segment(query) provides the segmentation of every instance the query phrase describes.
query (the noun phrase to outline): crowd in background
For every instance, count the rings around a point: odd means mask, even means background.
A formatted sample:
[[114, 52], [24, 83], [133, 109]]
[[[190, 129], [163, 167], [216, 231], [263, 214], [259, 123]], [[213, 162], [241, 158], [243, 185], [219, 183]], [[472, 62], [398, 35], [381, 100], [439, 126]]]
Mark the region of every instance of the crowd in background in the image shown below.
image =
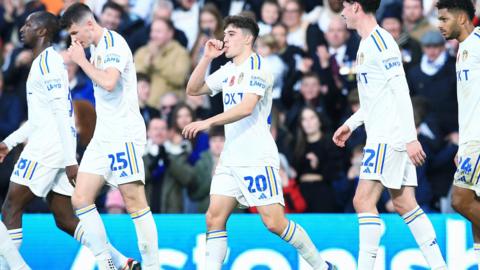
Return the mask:
[[[223, 127], [215, 127], [191, 140], [184, 139], [180, 132], [187, 124], [223, 112], [222, 95], [194, 97], [185, 95], [185, 86], [191, 72], [201, 58], [207, 39], [223, 39], [223, 17], [230, 15], [251, 16], [257, 20], [261, 31], [254, 48], [274, 75], [272, 119], [271, 131], [277, 143], [281, 159], [280, 172], [287, 212], [353, 212], [352, 199], [360, 171], [366, 134], [363, 128], [355, 130], [345, 148], [337, 148], [332, 141], [332, 132], [359, 108], [355, 69], [356, 53], [360, 40], [357, 34], [347, 30], [341, 15], [342, 0], [236, 0], [232, 1], [210, 0], [86, 0], [102, 26], [120, 33], [127, 41], [133, 53], [137, 72], [137, 85], [140, 110], [146, 124], [148, 141], [144, 156], [147, 194], [152, 211], [159, 213], [204, 213], [208, 207], [210, 182], [224, 143]], [[448, 196], [455, 169], [454, 159], [458, 146], [455, 57], [458, 44], [450, 41], [446, 42], [436, 28], [435, 0], [383, 0], [377, 16], [380, 25], [392, 34], [400, 47], [413, 105], [418, 138], [427, 154], [426, 163], [417, 169], [418, 180], [417, 197], [419, 204], [426, 212], [449, 212]], [[29, 13], [50, 8], [39, 1], [0, 0], [0, 40], [2, 72], [0, 76], [0, 141], [19, 127], [26, 118], [26, 81], [33, 58], [32, 51], [21, 44], [18, 32]], [[75, 112], [78, 137], [77, 151], [79, 160], [93, 134], [95, 123], [95, 100], [91, 80], [63, 53], [68, 74]], [[125, 208], [118, 190], [107, 186], [96, 205], [110, 213], [124, 213]], [[20, 146], [0, 166], [0, 204], [6, 194], [12, 169], [20, 151]], [[63, 30], [56, 37], [55, 48], [64, 51], [70, 42], [67, 31]], [[383, 213], [395, 211], [386, 192], [378, 206]], [[213, 73], [229, 60], [222, 55], [211, 62], [208, 73]], [[30, 208], [31, 212], [49, 211], [39, 198]], [[59, 14], [77, 0], [65, 0]], [[254, 208], [240, 211], [256, 212]]]

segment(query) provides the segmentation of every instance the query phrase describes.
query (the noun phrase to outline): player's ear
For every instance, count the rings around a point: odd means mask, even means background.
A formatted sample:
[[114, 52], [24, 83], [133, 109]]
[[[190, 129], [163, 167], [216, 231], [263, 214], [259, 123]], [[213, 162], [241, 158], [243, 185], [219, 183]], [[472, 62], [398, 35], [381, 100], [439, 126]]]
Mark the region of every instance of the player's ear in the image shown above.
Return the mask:
[[249, 34], [245, 36], [245, 43], [248, 45], [253, 45], [253, 35]]
[[47, 29], [45, 28], [41, 28], [37, 30], [37, 33], [39, 37], [42, 37], [47, 36]]

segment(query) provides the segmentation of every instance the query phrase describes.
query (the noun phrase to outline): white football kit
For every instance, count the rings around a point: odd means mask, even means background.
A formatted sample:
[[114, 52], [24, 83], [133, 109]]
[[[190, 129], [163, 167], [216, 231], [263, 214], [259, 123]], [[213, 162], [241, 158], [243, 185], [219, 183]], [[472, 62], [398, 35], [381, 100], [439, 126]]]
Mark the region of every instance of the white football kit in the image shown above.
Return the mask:
[[457, 79], [457, 93], [459, 116], [459, 149], [458, 153], [459, 165], [454, 177], [454, 185], [473, 190], [480, 196], [480, 126], [478, 123], [478, 117], [480, 114], [480, 92], [478, 88], [480, 84], [480, 28], [477, 27], [464, 41], [459, 44], [456, 67]]
[[50, 46], [34, 59], [27, 80], [27, 87], [28, 121], [4, 141], [10, 149], [20, 143], [28, 141], [17, 163], [11, 176], [11, 181], [28, 187], [36, 196], [45, 197], [50, 191], [69, 196], [73, 193], [73, 188], [69, 182], [65, 172], [65, 166], [77, 164], [76, 157], [76, 131], [74, 123], [74, 114], [69, 89], [68, 75], [61, 55]]
[[398, 189], [402, 186], [417, 186], [416, 170], [406, 151], [406, 143], [416, 140], [416, 132], [413, 119], [413, 112], [401, 58], [401, 53], [397, 44], [391, 35], [383, 29], [378, 26], [372, 31], [369, 37], [361, 41], [357, 54], [357, 79], [360, 101], [360, 109], [345, 123], [352, 131], [360, 125], [364, 123], [367, 135], [367, 141], [364, 150], [364, 156], [359, 179], [380, 180], [385, 187], [389, 188]]
[[120, 73], [120, 77], [113, 91], [108, 91], [94, 82], [94, 92], [96, 103], [97, 120], [93, 137], [85, 152], [80, 165], [79, 171], [103, 176], [109, 184], [114, 186], [135, 181], [144, 181], [144, 167], [142, 157], [146, 142], [146, 130], [144, 122], [139, 110], [137, 91], [136, 71], [131, 51], [124, 38], [115, 32], [104, 29], [103, 37], [97, 45], [90, 46], [91, 57], [90, 61], [99, 69], [116, 68]]
[[225, 145], [211, 183], [211, 194], [215, 194], [235, 197], [242, 206], [259, 206], [277, 203], [284, 204], [282, 186], [279, 175], [279, 163], [278, 150], [270, 131], [270, 115], [272, 104], [273, 77], [268, 71], [268, 67], [262, 65], [263, 61], [259, 55], [253, 53], [250, 57], [238, 66], [231, 61], [212, 74], [206, 79], [206, 83], [213, 95], [222, 92], [224, 109], [226, 111], [239, 104], [245, 94], [253, 94], [261, 96], [251, 115], [232, 123], [225, 125]]

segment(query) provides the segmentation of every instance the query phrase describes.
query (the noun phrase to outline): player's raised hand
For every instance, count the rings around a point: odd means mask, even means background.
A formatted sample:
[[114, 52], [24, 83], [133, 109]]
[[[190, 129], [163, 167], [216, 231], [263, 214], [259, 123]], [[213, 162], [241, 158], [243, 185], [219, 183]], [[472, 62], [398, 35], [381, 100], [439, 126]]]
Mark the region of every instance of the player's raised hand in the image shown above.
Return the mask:
[[335, 132], [332, 139], [335, 144], [340, 147], [345, 147], [345, 143], [351, 135], [353, 133], [347, 125], [343, 125], [339, 127]]
[[217, 57], [224, 53], [224, 42], [220, 40], [215, 39], [211, 39], [207, 41], [205, 45], [204, 57], [212, 59]]
[[4, 142], [0, 142], [0, 163], [2, 163], [5, 158], [8, 154], [10, 150], [9, 150], [7, 146]]
[[78, 64], [82, 61], [86, 60], [85, 52], [83, 46], [77, 41], [72, 41], [72, 43], [71, 45], [68, 49], [68, 53], [70, 57], [71, 60], [77, 64]]
[[77, 176], [78, 170], [78, 165], [75, 164], [75, 165], [66, 166], [65, 170], [69, 181], [72, 185], [73, 186], [75, 186], [76, 182], [75, 181]]
[[189, 124], [183, 129], [182, 134], [186, 139], [191, 139], [195, 137], [198, 133], [198, 132], [209, 129], [211, 125], [210, 124], [210, 123], [204, 120], [200, 121], [193, 122]]
[[419, 141], [415, 140], [407, 144], [406, 147], [407, 152], [410, 159], [415, 166], [420, 166], [424, 164], [426, 157], [426, 155]]

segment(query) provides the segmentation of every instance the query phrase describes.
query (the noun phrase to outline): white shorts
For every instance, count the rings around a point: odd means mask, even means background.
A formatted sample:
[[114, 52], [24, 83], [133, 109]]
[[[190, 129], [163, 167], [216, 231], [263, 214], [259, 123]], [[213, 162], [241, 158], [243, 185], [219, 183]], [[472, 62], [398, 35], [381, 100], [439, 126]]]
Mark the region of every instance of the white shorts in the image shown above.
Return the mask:
[[480, 143], [473, 142], [475, 143], [468, 143], [467, 145], [460, 147], [458, 154], [458, 158], [459, 164], [457, 168], [456, 172], [454, 176], [454, 185], [463, 188], [470, 189], [476, 192], [477, 196], [480, 196]]
[[54, 191], [56, 193], [68, 196], [72, 196], [74, 188], [69, 182], [64, 168], [54, 168], [46, 167], [35, 161], [26, 159], [21, 156], [17, 162], [10, 178], [11, 182], [25, 186], [27, 186], [32, 192], [34, 194], [39, 197], [46, 197], [50, 191]]
[[213, 195], [222, 195], [231, 197], [235, 197], [241, 206], [246, 207], [269, 205], [278, 203], [284, 205], [282, 186], [278, 170], [272, 167], [229, 167], [218, 165], [215, 171], [215, 174], [212, 179], [210, 194]]
[[381, 182], [386, 188], [395, 189], [399, 189], [403, 186], [417, 186], [417, 181], [416, 168], [410, 160], [406, 151], [398, 151], [386, 144], [370, 144], [365, 146], [364, 151], [364, 155], [361, 168], [360, 169], [360, 179], [369, 180], [376, 180]]
[[84, 154], [79, 168], [79, 172], [89, 173], [103, 176], [108, 184], [116, 187], [119, 185], [139, 181], [145, 182], [145, 173], [142, 157], [145, 146], [129, 142], [100, 142], [92, 140], [88, 146]]

